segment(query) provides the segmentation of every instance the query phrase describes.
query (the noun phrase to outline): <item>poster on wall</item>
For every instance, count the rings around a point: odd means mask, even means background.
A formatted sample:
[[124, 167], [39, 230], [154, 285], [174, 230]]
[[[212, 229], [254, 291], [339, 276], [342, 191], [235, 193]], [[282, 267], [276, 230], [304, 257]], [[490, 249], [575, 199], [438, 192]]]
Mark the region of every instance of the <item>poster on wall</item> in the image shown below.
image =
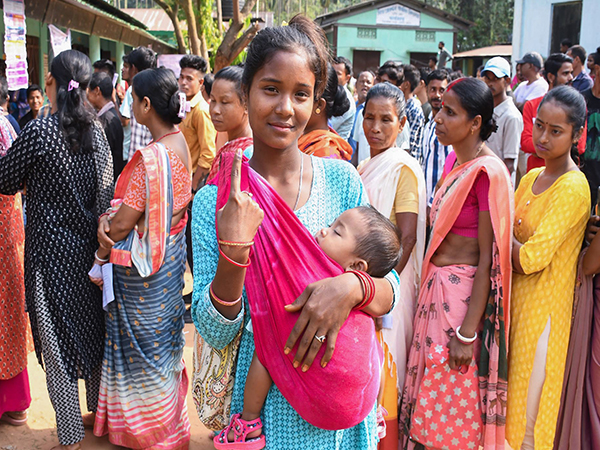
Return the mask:
[[9, 90], [16, 90], [28, 87], [27, 57], [26, 40], [26, 30], [24, 0], [3, 0], [4, 22], [5, 27], [4, 46], [4, 52], [6, 56], [6, 76]]
[[377, 11], [376, 23], [379, 25], [391, 25], [411, 27], [420, 27], [420, 12], [398, 4], [395, 4], [387, 7], [379, 8]]
[[179, 61], [186, 55], [176, 54], [168, 54], [164, 55], [158, 55], [157, 66], [160, 67], [165, 67], [170, 69], [174, 72], [176, 77], [179, 78], [180, 73], [181, 69], [179, 63]]
[[50, 32], [50, 37], [53, 53], [55, 57], [62, 52], [66, 50], [70, 50], [72, 48], [71, 43], [71, 33], [69, 28], [66, 33], [55, 26], [50, 24], [48, 28]]

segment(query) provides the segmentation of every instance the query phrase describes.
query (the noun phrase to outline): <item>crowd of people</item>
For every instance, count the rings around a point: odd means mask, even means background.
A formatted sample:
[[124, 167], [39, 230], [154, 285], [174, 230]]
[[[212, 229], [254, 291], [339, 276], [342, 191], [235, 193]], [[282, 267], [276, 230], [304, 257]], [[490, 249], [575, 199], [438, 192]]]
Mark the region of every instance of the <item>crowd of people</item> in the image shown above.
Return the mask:
[[[517, 61], [515, 75], [508, 60], [494, 56], [472, 78], [444, 68], [452, 56], [441, 42], [439, 56], [422, 68], [390, 61], [355, 75], [346, 57], [331, 58], [323, 30], [300, 14], [286, 26], [262, 29], [249, 45], [244, 65], [225, 67], [212, 76], [204, 58], [188, 54], [181, 59], [179, 79], [169, 68], [157, 67], [157, 54], [142, 46], [125, 56], [119, 85], [113, 61], [94, 61], [74, 49], [54, 57], [43, 89], [33, 84], [26, 92], [29, 111], [18, 108], [9, 113], [7, 82], [0, 77], [0, 370], [0, 422], [24, 426], [31, 401], [26, 355], [32, 347], [45, 370], [48, 392], [56, 414], [58, 450], [81, 450], [86, 428], [120, 446], [135, 449], [187, 449], [191, 433], [185, 397], [192, 394], [197, 411], [217, 449], [538, 449], [600, 449], [600, 289], [600, 246], [597, 190], [600, 184], [600, 49], [588, 55], [580, 45], [569, 45], [545, 59], [531, 51]], [[195, 324], [193, 373], [188, 373], [183, 358], [185, 321]], [[85, 379], [88, 414], [80, 411], [78, 380]], [[193, 272], [193, 292], [183, 296], [186, 264]]]

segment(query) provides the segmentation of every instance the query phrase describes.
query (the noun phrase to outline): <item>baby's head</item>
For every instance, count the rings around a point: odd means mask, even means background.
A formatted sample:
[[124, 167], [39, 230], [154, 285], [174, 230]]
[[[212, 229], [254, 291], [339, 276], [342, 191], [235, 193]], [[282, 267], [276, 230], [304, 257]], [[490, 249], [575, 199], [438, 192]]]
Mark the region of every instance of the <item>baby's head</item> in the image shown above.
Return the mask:
[[346, 211], [339, 216], [331, 226], [318, 232], [316, 237], [319, 245], [327, 255], [345, 269], [362, 270], [374, 277], [383, 277], [397, 265], [401, 256], [400, 240], [396, 228], [392, 222], [371, 206], [361, 206]]

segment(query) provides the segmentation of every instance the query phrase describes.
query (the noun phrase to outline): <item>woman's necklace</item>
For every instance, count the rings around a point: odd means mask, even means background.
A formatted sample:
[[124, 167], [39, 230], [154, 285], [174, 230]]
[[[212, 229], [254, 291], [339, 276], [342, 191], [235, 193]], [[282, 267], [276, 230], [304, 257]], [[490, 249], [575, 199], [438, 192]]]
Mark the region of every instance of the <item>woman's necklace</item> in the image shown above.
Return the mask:
[[155, 140], [151, 141], [151, 143], [150, 144], [158, 142], [165, 138], [165, 137], [176, 134], [181, 132], [180, 128], [175, 131], [173, 131], [165, 134], [159, 138]]
[[303, 174], [303, 168], [304, 158], [302, 154], [301, 155], [301, 161], [300, 174], [299, 185], [298, 194], [292, 211], [296, 211], [301, 195], [302, 190]]
[[[479, 147], [473, 158], [470, 160], [468, 161], [471, 161], [477, 158], [481, 152], [485, 143], [486, 142], [482, 142]], [[454, 163], [452, 169], [453, 167], [453, 169], [459, 165], [458, 158]], [[466, 162], [468, 162], [467, 160]]]
[[482, 142], [479, 147], [474, 157], [472, 158], [475, 159], [478, 157], [482, 150], [484, 146], [485, 142]]

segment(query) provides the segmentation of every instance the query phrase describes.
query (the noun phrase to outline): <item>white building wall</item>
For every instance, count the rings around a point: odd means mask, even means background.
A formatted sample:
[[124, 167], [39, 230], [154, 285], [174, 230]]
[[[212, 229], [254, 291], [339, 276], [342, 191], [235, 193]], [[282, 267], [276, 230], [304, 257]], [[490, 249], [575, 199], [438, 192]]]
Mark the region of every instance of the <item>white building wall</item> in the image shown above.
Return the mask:
[[[515, 0], [514, 11], [513, 36], [513, 47], [512, 62], [516, 61], [529, 51], [537, 51], [545, 58], [549, 55], [550, 51], [552, 27], [552, 4], [568, 3], [573, 0]], [[598, 30], [600, 19], [600, 0], [582, 0], [582, 18], [580, 34], [580, 43], [588, 53], [595, 52], [596, 48], [600, 46], [600, 34]]]

